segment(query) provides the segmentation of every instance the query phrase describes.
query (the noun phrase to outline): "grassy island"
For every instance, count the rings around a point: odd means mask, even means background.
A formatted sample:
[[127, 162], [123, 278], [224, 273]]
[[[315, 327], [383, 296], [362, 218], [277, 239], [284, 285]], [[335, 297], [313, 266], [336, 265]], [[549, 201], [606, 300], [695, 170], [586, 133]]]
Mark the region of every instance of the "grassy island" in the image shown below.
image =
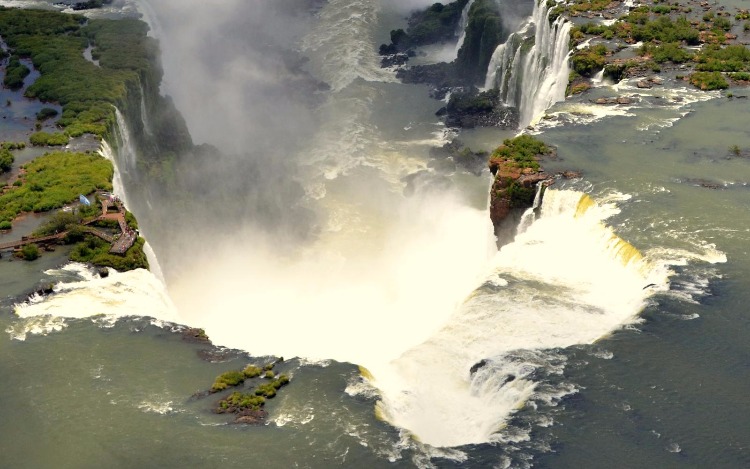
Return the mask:
[[[29, 143], [36, 146], [62, 147], [72, 138], [90, 134], [116, 145], [118, 140], [112, 138], [117, 125], [116, 106], [127, 115], [140, 114], [146, 94], [156, 107], [163, 108], [158, 91], [162, 71], [158, 63], [158, 46], [155, 40], [147, 36], [148, 25], [135, 19], [107, 20], [87, 20], [84, 16], [50, 11], [0, 8], [0, 35], [8, 47], [8, 59], [4, 81], [8, 88], [20, 88], [30, 72], [30, 62], [40, 75], [24, 91], [25, 97], [60, 105], [62, 111], [47, 106], [36, 113], [37, 131], [28, 135]], [[72, 218], [57, 214], [32, 236], [41, 239], [39, 246], [48, 246], [55, 242], [75, 245], [70, 256], [73, 260], [125, 270], [148, 266], [143, 249], [145, 241], [137, 236], [135, 219], [117, 200], [103, 209], [97, 197], [98, 213], [86, 213], [86, 207], [74, 205], [80, 194], [90, 195], [98, 191], [112, 191], [113, 166], [110, 162], [96, 154], [56, 151], [39, 157], [20, 168], [0, 195], [0, 229], [11, 230], [13, 219], [25, 212], [45, 212], [73, 205], [76, 216]], [[179, 122], [155, 119], [154, 138], [161, 138], [163, 130], [181, 136]], [[0, 172], [12, 170], [14, 160], [11, 147], [4, 144], [0, 150]], [[36, 258], [31, 251], [38, 245], [27, 243], [15, 249], [26, 259]], [[54, 130], [40, 131], [44, 121], [55, 126]], [[101, 0], [85, 4], [91, 7], [101, 6]], [[91, 50], [92, 61], [83, 52]]]
[[217, 413], [232, 413], [237, 415], [236, 423], [260, 423], [265, 417], [265, 413], [262, 409], [268, 399], [274, 398], [279, 390], [291, 381], [286, 374], [277, 374], [272, 370], [277, 362], [271, 362], [262, 368], [254, 364], [247, 365], [242, 371], [231, 370], [219, 375], [210, 389], [209, 394], [221, 392], [233, 387], [237, 387], [252, 379], [258, 378], [263, 380], [246, 392], [236, 391], [219, 400], [213, 411]]

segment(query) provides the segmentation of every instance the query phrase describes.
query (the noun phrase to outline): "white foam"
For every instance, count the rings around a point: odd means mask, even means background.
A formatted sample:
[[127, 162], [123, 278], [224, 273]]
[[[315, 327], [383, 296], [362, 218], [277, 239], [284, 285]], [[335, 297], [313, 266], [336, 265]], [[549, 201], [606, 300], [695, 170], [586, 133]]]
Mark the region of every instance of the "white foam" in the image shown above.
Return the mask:
[[[438, 332], [385, 367], [369, 368], [383, 396], [378, 410], [388, 421], [407, 429], [423, 442], [435, 446], [451, 446], [501, 440], [505, 420], [533, 395], [539, 400], [538, 385], [531, 376], [536, 368], [548, 369], [551, 362], [544, 355], [517, 351], [560, 347], [593, 342], [617, 328], [633, 322], [653, 291], [667, 291], [669, 270], [660, 260], [643, 258], [635, 249], [617, 237], [602, 221], [618, 211], [612, 203], [595, 204], [591, 199], [578, 192], [548, 190], [542, 208], [542, 217], [497, 254], [491, 279], [502, 277], [511, 283], [500, 292], [476, 290]], [[469, 369], [484, 358], [492, 360], [471, 375]], [[628, 196], [612, 193], [610, 200], [624, 200]], [[651, 282], [655, 287], [644, 289]]]
[[[54, 288], [54, 294], [45, 297], [43, 301], [28, 302], [15, 305], [14, 311], [19, 318], [47, 317], [52, 318], [81, 318], [101, 316], [95, 320], [104, 328], [116, 318], [130, 316], [149, 316], [170, 321], [178, 321], [178, 315], [162, 283], [149, 271], [142, 269], [121, 273], [110, 269], [110, 274], [105, 278], [96, 278], [82, 264], [72, 263], [63, 268], [69, 272], [81, 272], [79, 280], [58, 283]], [[30, 329], [30, 333], [44, 333], [47, 329]], [[61, 327], [60, 323], [52, 319], [53, 329]]]

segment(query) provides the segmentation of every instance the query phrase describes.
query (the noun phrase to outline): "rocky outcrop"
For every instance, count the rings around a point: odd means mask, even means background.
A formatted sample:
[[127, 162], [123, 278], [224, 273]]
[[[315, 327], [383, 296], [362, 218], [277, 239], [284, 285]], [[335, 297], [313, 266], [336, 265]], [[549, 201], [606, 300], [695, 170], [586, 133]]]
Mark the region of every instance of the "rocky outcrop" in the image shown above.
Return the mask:
[[490, 205], [490, 217], [497, 232], [506, 218], [510, 215], [513, 210], [525, 210], [533, 205], [537, 183], [551, 185], [555, 177], [543, 171], [537, 171], [527, 168], [522, 171], [515, 169], [504, 168], [496, 174], [491, 190]]
[[539, 159], [543, 156], [555, 156], [555, 150], [534, 137], [527, 135], [522, 135], [511, 139], [507, 139], [492, 154], [489, 161], [489, 168], [494, 177], [490, 197], [490, 217], [495, 228], [496, 235], [508, 231], [503, 226], [510, 215], [516, 212], [521, 212], [533, 206], [537, 184], [549, 185], [553, 182], [554, 176], [548, 174], [539, 166]]
[[392, 56], [399, 53], [412, 52], [414, 47], [453, 41], [456, 39], [456, 31], [459, 25], [463, 9], [467, 4], [469, 0], [457, 0], [445, 5], [441, 3], [435, 3], [423, 10], [414, 11], [408, 19], [406, 32], [402, 29], [390, 31], [391, 44], [381, 44], [379, 51], [381, 55]]
[[445, 114], [445, 126], [463, 128], [488, 127], [516, 128], [518, 124], [518, 113], [516, 109], [504, 106], [497, 90], [491, 90], [480, 93], [475, 87], [468, 91], [454, 93], [451, 97], [447, 106], [439, 111], [438, 114]]

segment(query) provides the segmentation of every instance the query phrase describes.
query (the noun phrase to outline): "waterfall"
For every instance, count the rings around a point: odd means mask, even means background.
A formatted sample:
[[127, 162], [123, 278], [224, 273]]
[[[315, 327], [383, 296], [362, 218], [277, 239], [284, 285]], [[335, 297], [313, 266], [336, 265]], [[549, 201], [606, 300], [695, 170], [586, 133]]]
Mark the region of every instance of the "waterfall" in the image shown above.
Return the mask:
[[148, 115], [146, 109], [146, 104], [145, 100], [144, 91], [142, 87], [140, 88], [141, 96], [140, 111], [140, 115], [144, 131], [147, 135], [151, 136], [152, 134], [151, 129], [149, 124]]
[[485, 82], [485, 88], [497, 88], [506, 105], [518, 108], [520, 116], [519, 124], [522, 128], [540, 117], [541, 113], [553, 104], [564, 99], [569, 75], [568, 57], [569, 51], [568, 47], [570, 24], [562, 15], [553, 22], [549, 21], [550, 10], [545, 2], [535, 3], [533, 15], [524, 23], [519, 31], [511, 35], [505, 43], [498, 46], [494, 53], [489, 66]]
[[459, 37], [455, 50], [455, 54], [457, 55], [463, 44], [466, 36], [466, 29], [468, 24], [469, 14], [470, 9], [473, 4], [475, 0], [470, 0], [463, 9], [457, 32], [457, 34]]
[[119, 169], [127, 173], [135, 170], [137, 161], [136, 151], [131, 139], [129, 128], [124, 117], [118, 108], [116, 106], [115, 109], [117, 127], [116, 131], [119, 138], [118, 162], [123, 162], [124, 166]]
[[521, 233], [525, 232], [532, 223], [536, 220], [536, 216], [542, 199], [542, 194], [546, 185], [542, 182], [537, 183], [537, 188], [535, 197], [532, 206], [525, 211], [518, 226], [517, 232]]
[[[541, 400], [558, 398], [566, 390], [537, 385], [542, 375], [561, 371], [554, 348], [594, 342], [611, 331], [634, 320], [654, 291], [667, 289], [669, 272], [666, 266], [641, 254], [636, 248], [620, 238], [602, 222], [619, 211], [614, 205], [600, 203], [580, 192], [547, 189], [541, 201], [539, 218], [496, 254], [491, 272], [483, 285], [475, 290], [439, 330], [423, 343], [407, 351], [384, 369], [368, 368], [371, 380], [382, 392], [377, 411], [379, 415], [395, 425], [409, 430], [419, 441], [435, 446], [457, 446], [503, 440], [502, 429], [511, 415], [533, 396]], [[655, 289], [642, 287], [654, 283]]]

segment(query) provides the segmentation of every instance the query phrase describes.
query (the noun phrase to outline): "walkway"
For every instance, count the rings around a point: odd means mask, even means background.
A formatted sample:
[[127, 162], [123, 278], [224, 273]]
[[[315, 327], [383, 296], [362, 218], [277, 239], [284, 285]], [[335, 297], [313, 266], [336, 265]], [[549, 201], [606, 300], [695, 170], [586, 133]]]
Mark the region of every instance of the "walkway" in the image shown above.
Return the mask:
[[[128, 226], [125, 217], [125, 209], [121, 202], [117, 198], [110, 202], [110, 198], [102, 192], [98, 192], [97, 195], [102, 205], [102, 214], [82, 221], [81, 223], [83, 231], [98, 237], [112, 244], [109, 252], [115, 254], [124, 255], [130, 247], [132, 247], [138, 237], [137, 233]], [[70, 230], [52, 235], [39, 237], [22, 237], [21, 240], [0, 244], [0, 251], [20, 249], [19, 248], [29, 244], [56, 244], [66, 236]], [[113, 220], [117, 221], [121, 234], [114, 236], [110, 235], [98, 229], [87, 226], [99, 220]], [[108, 213], [109, 209], [113, 205], [117, 208], [117, 213]]]

